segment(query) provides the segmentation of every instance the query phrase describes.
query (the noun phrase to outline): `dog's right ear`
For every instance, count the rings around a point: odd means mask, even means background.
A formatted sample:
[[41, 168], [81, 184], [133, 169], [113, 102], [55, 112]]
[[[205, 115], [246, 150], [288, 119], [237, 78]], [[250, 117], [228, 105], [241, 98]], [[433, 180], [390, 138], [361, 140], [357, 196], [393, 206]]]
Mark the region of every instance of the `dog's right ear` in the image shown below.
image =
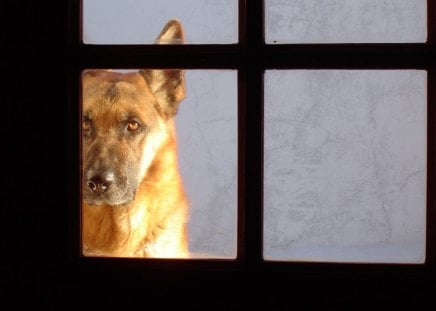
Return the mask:
[[[185, 84], [184, 71], [181, 69], [145, 69], [138, 72], [144, 77], [153, 93], [158, 101], [158, 108], [163, 115], [167, 118], [171, 118], [177, 113], [177, 109], [180, 102], [185, 96]], [[167, 23], [159, 35], [156, 40], [156, 44], [183, 44], [185, 39], [182, 24], [177, 20], [173, 19]]]

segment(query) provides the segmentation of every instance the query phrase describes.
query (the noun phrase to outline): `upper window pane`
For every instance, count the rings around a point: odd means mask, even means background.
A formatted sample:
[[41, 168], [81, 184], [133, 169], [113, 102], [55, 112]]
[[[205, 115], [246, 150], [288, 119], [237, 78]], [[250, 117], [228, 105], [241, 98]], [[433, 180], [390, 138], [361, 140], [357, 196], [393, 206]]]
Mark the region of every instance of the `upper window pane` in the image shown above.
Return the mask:
[[177, 19], [184, 25], [186, 36], [186, 44], [227, 44], [238, 43], [238, 0], [185, 0], [181, 1], [173, 0], [126, 0], [122, 1], [112, 0], [83, 0], [83, 42], [87, 44], [152, 44], [164, 25], [171, 19]]
[[409, 43], [426, 42], [427, 36], [427, 13], [426, 0], [386, 0], [382, 1], [378, 0], [265, 0], [266, 28], [266, 42], [270, 44], [275, 43], [283, 44], [288, 43]]

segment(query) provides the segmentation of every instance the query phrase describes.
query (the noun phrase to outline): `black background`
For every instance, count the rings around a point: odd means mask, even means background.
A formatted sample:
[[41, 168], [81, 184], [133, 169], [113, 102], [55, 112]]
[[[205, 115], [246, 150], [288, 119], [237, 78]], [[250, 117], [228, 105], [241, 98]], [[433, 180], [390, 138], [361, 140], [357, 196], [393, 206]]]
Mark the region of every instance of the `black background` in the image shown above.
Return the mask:
[[[167, 306], [178, 306], [182, 309], [246, 309], [250, 306], [260, 310], [290, 309], [315, 306], [319, 307], [342, 306], [349, 308], [361, 306], [375, 307], [382, 305], [418, 307], [430, 302], [427, 308], [433, 308], [436, 293], [434, 260], [424, 268], [396, 266], [385, 266], [374, 268], [362, 265], [352, 265], [338, 268], [334, 265], [265, 265], [249, 260], [236, 265], [200, 264], [196, 266], [173, 263], [126, 261], [121, 264], [117, 260], [97, 261], [82, 261], [74, 251], [75, 225], [74, 213], [71, 209], [71, 189], [75, 184], [74, 177], [78, 167], [71, 153], [78, 151], [74, 133], [78, 130], [75, 110], [71, 108], [71, 71], [80, 61], [71, 47], [68, 1], [25, 1], [1, 0], [0, 5], [1, 21], [0, 62], [2, 79], [0, 91], [2, 124], [1, 141], [1, 229], [0, 293], [5, 304], [8, 299], [14, 304], [31, 304], [33, 308], [54, 309], [63, 306], [125, 307], [134, 305], [146, 310], [150, 305], [164, 310]], [[249, 138], [250, 121], [261, 118], [259, 107], [257, 116], [240, 114], [247, 117], [246, 130], [246, 145], [261, 146], [256, 136], [260, 134], [258, 125], [253, 138]], [[261, 197], [246, 190], [246, 206], [256, 205]], [[259, 189], [259, 185], [247, 175], [245, 189]], [[245, 167], [249, 171], [250, 161], [259, 162], [261, 156], [254, 155]], [[256, 230], [247, 225], [248, 233]], [[262, 92], [254, 92], [257, 97]]]

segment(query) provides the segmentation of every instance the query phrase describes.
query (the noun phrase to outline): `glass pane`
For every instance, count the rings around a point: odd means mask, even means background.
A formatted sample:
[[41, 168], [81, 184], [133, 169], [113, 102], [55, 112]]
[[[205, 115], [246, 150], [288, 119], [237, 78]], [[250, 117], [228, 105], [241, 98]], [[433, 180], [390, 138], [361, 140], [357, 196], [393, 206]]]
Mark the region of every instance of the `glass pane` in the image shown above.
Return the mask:
[[83, 90], [82, 163], [82, 222], [83, 252], [85, 256], [180, 258], [236, 258], [237, 245], [237, 73], [232, 70], [186, 70], [148, 70], [86, 70], [82, 75]]
[[173, 0], [126, 0], [122, 1], [114, 0], [83, 0], [83, 41], [87, 44], [155, 44], [155, 39], [169, 20], [178, 19], [184, 27], [186, 43], [193, 44], [230, 44], [238, 42], [238, 0], [185, 0], [181, 1]]
[[407, 43], [426, 42], [427, 36], [427, 13], [426, 0], [383, 0], [265, 0], [266, 28], [266, 42], [270, 44], [275, 43], [281, 44], [286, 43]]
[[411, 263], [422, 263], [425, 259], [426, 206], [426, 112], [426, 86], [427, 72], [418, 70], [309, 70], [270, 71], [265, 73], [264, 216], [264, 257], [268, 260], [307, 261]]

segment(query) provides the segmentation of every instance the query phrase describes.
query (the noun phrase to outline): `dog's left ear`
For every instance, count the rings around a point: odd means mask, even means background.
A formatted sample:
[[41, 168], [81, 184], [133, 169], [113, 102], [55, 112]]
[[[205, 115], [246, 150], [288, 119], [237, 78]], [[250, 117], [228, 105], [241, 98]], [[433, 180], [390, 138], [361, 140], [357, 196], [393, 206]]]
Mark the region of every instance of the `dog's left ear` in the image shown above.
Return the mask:
[[[177, 112], [178, 106], [185, 96], [185, 84], [184, 71], [180, 69], [146, 69], [138, 71], [144, 77], [153, 93], [158, 101], [160, 111], [165, 117], [169, 118], [174, 117]], [[181, 24], [178, 20], [170, 20], [165, 26], [156, 40], [156, 44], [183, 44], [185, 40], [183, 28]]]

